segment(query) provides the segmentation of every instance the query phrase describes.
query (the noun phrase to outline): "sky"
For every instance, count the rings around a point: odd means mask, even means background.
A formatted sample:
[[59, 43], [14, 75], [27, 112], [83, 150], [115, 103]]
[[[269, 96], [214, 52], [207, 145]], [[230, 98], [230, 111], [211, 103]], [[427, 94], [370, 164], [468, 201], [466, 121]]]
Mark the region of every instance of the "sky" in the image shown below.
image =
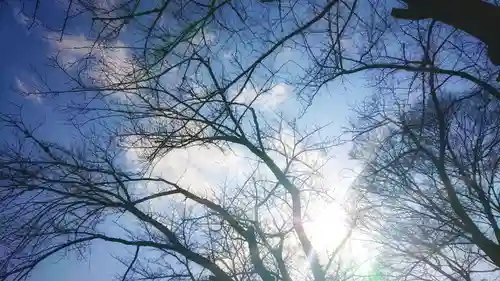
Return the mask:
[[[69, 142], [73, 140], [68, 131], [72, 126], [67, 126], [56, 109], [52, 100], [33, 96], [24, 96], [19, 93], [32, 91], [35, 84], [40, 83], [39, 72], [41, 77], [46, 77], [52, 81], [57, 81], [59, 74], [49, 67], [47, 58], [53, 51], [51, 44], [45, 39], [46, 33], [36, 25], [29, 30], [29, 18], [20, 11], [21, 7], [15, 6], [16, 2], [9, 2], [9, 6], [5, 5], [0, 9], [0, 38], [8, 38], [8, 44], [4, 43], [0, 44], [0, 100], [0, 112], [17, 112], [16, 106], [22, 106], [22, 116], [28, 123], [33, 125], [43, 123], [43, 130], [38, 131], [41, 137], [64, 142]], [[122, 265], [118, 263], [112, 258], [112, 254], [129, 249], [112, 249], [110, 245], [103, 246], [103, 242], [92, 245], [90, 253], [91, 258], [85, 261], [73, 256], [63, 258], [59, 257], [52, 258], [40, 264], [30, 277], [29, 281], [41, 281], [45, 280], [62, 281], [72, 280], [76, 281], [93, 280], [111, 280]], [[49, 19], [55, 14], [64, 13], [61, 5], [48, 0], [41, 11], [40, 17]], [[0, 138], [9, 138], [7, 134], [2, 134], [0, 129]]]
[[[84, 29], [88, 27], [88, 22], [84, 20], [72, 22], [68, 29], [75, 35], [57, 43], [46, 38], [53, 38], [53, 34], [35, 24], [29, 29], [31, 23], [30, 19], [21, 9], [17, 2], [11, 2], [0, 9], [0, 37], [7, 43], [0, 44], [0, 112], [14, 111], [18, 105], [22, 106], [22, 116], [31, 125], [43, 123], [43, 130], [39, 131], [41, 137], [66, 143], [74, 141], [71, 126], [66, 125], [56, 106], [59, 102], [76, 97], [64, 96], [52, 99], [31, 95], [26, 96], [20, 93], [33, 91], [34, 86], [46, 79], [57, 86], [57, 81], [63, 81], [61, 74], [48, 65], [48, 57], [60, 48], [86, 42]], [[31, 275], [29, 281], [48, 280], [55, 281], [78, 280], [110, 280], [118, 272], [123, 271], [123, 266], [114, 260], [111, 256], [135, 250], [106, 246], [102, 243], [96, 243], [91, 248], [91, 258], [80, 261], [77, 257], [53, 258], [41, 264]], [[350, 106], [364, 97], [365, 91], [362, 84], [356, 77], [344, 85], [338, 84], [330, 85], [324, 94], [318, 96], [306, 115], [299, 121], [303, 124], [324, 124], [333, 122], [329, 129], [332, 136], [338, 134], [350, 115]], [[237, 159], [229, 159], [210, 150], [181, 152], [174, 156], [182, 165], [176, 165], [177, 170], [171, 173], [186, 173], [182, 167], [195, 167], [186, 178], [191, 182], [205, 182], [207, 173], [212, 177], [229, 166], [239, 165]], [[334, 150], [335, 158], [326, 166], [329, 184], [346, 187], [353, 179], [349, 169], [356, 169], [356, 165], [348, 160], [346, 146]], [[266, 96], [257, 101], [256, 106], [271, 111], [279, 107], [293, 111], [294, 102], [290, 103], [292, 90], [287, 84], [279, 84]], [[46, 1], [40, 10], [39, 17], [49, 26], [62, 20], [65, 6], [58, 2]], [[249, 90], [241, 99], [251, 98], [253, 93]], [[286, 59], [287, 53], [282, 53], [282, 59]], [[9, 138], [9, 135], [0, 135], [0, 138]], [[117, 60], [124, 59], [119, 54]], [[69, 52], [70, 56], [79, 54]], [[128, 161], [133, 161], [133, 154]]]

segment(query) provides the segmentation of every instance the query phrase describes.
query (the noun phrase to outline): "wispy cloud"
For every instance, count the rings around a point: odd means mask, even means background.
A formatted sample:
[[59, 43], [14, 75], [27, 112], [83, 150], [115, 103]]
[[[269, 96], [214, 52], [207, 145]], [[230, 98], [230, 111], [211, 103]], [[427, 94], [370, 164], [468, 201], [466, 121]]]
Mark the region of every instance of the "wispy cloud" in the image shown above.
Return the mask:
[[262, 92], [258, 91], [255, 89], [245, 88], [241, 93], [236, 99], [235, 101], [239, 103], [248, 104], [252, 103], [253, 106], [258, 108], [261, 110], [266, 110], [270, 111], [275, 109], [287, 100], [291, 96], [293, 89], [289, 84], [280, 83], [275, 85], [270, 89], [266, 91]]
[[119, 8], [124, 2], [120, 0], [108, 0], [88, 1], [82, 2], [84, 1], [61, 0], [58, 0], [54, 1], [57, 6], [64, 11], [68, 11], [68, 7], [71, 13], [76, 14], [80, 14], [84, 12], [88, 12], [90, 10], [94, 12], [101, 13], [105, 13], [108, 17], [112, 17], [116, 15], [116, 10], [119, 10]]
[[60, 33], [53, 33], [49, 33], [46, 37], [49, 43], [53, 50], [59, 53], [60, 57], [64, 63], [72, 63], [92, 51], [93, 41], [88, 40], [84, 35], [71, 36], [67, 35], [63, 37], [63, 40], [59, 40], [60, 38]]
[[29, 80], [29, 82], [22, 81], [19, 77], [16, 77], [14, 81], [14, 87], [16, 91], [17, 91], [23, 96], [27, 99], [33, 101], [37, 103], [42, 103], [42, 97], [38, 94], [38, 90], [35, 88], [36, 80], [32, 76]]
[[15, 6], [12, 10], [13, 12], [13, 16], [17, 23], [24, 26], [28, 26], [32, 22], [32, 18], [28, 17], [22, 10], [16, 7]]
[[[133, 64], [132, 57], [126, 46], [123, 42], [119, 41], [110, 46], [103, 47], [96, 43], [92, 40], [82, 35], [65, 35], [62, 40], [59, 40], [60, 33], [48, 33], [47, 39], [53, 51], [57, 56], [58, 61], [64, 66], [68, 68], [78, 68], [78, 62], [84, 59], [88, 58], [85, 62], [85, 68], [90, 79], [102, 85], [106, 85], [132, 82], [130, 74], [133, 72]], [[87, 63], [91, 63], [90, 67]]]
[[196, 45], [202, 45], [204, 44], [211, 45], [215, 43], [217, 38], [216, 34], [214, 32], [206, 30], [207, 29], [202, 29], [192, 38], [191, 42]]
[[27, 15], [21, 8], [17, 7], [13, 6], [15, 7], [12, 7], [12, 15], [14, 19], [19, 25], [23, 26], [25, 31], [26, 35], [31, 35], [33, 29], [39, 26], [42, 26], [42, 22], [37, 18], [34, 16]]

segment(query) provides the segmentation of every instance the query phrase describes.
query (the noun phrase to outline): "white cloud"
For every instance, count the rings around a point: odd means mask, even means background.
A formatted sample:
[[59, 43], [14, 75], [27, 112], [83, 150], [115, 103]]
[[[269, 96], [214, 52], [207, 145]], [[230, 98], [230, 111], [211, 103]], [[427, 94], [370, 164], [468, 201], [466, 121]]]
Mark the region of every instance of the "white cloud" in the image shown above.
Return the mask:
[[16, 76], [15, 82], [15, 86], [17, 90], [24, 94], [24, 93], [28, 93], [29, 91], [27, 87], [24, 82], [23, 82], [18, 78]]
[[24, 14], [23, 11], [16, 7], [12, 9], [13, 11], [13, 16], [17, 23], [21, 25], [26, 26], [30, 24], [32, 20], [32, 19]]
[[[207, 198], [212, 198], [216, 197], [221, 198], [223, 190], [224, 181], [229, 181], [233, 184], [237, 182], [242, 183], [251, 171], [251, 164], [245, 156], [247, 154], [245, 150], [236, 148], [231, 151], [225, 151], [212, 147], [189, 147], [191, 148], [174, 150], [158, 161], [149, 171], [150, 175], [154, 177], [161, 177], [170, 181], [176, 182], [182, 187], [200, 196]], [[128, 165], [132, 166], [137, 165], [141, 150], [129, 149], [126, 155]], [[157, 187], [153, 186], [148, 187], [147, 192], [155, 192]]]
[[252, 103], [252, 105], [262, 110], [268, 110], [270, 111], [275, 109], [283, 103], [290, 97], [293, 90], [291, 86], [283, 83], [279, 83], [274, 86], [268, 90], [263, 92], [259, 92], [254, 89], [245, 88], [238, 96], [235, 101], [239, 103], [248, 104]]
[[42, 103], [42, 99], [40, 95], [38, 94], [38, 90], [35, 89], [35, 80], [32, 76], [29, 83], [23, 81], [22, 82], [20, 78], [16, 77], [14, 81], [14, 85], [15, 89], [16, 90], [23, 96], [27, 99], [38, 103]]
[[49, 33], [47, 36], [48, 41], [54, 51], [58, 52], [63, 63], [72, 63], [90, 52], [93, 42], [89, 40], [83, 35], [74, 36], [64, 35], [63, 40], [59, 40], [61, 34], [53, 32], [55, 33]]
[[272, 109], [285, 102], [290, 95], [292, 91], [291, 86], [281, 83], [273, 87], [269, 93], [269, 94], [262, 96], [262, 103], [266, 105], [270, 109]]
[[211, 45], [215, 42], [216, 38], [217, 38], [215, 33], [210, 31], [205, 30], [201, 30], [196, 34], [194, 35], [191, 41], [193, 44], [197, 45], [201, 45], [206, 43], [207, 45]]
[[57, 55], [60, 62], [68, 68], [78, 67], [78, 61], [90, 54], [92, 55], [92, 65], [85, 65], [89, 78], [102, 85], [107, 85], [125, 82], [129, 83], [133, 81], [133, 77], [129, 74], [133, 73], [133, 64], [130, 53], [123, 42], [118, 41], [114, 45], [103, 47], [93, 41], [82, 35], [73, 36], [69, 35], [65, 35], [62, 40], [59, 40], [60, 33], [50, 33], [47, 37], [49, 43], [53, 50]]

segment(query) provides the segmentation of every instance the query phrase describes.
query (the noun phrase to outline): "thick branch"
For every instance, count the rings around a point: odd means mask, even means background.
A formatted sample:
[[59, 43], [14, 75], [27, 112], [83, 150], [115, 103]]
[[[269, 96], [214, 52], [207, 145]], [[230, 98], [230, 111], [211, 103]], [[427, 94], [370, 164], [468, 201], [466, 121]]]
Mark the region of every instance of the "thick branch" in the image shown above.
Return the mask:
[[475, 37], [487, 45], [489, 58], [494, 65], [500, 65], [500, 33], [497, 31], [500, 26], [500, 7], [485, 1], [477, 0], [406, 0], [407, 5], [407, 9], [394, 8], [391, 13], [395, 18], [413, 20], [432, 19], [450, 25]]

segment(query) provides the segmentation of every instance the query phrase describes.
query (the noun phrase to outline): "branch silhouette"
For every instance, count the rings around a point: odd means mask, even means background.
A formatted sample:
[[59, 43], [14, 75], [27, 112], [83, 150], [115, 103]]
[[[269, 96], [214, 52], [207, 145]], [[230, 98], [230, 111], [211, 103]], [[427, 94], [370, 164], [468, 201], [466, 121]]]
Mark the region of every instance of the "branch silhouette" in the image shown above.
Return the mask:
[[500, 6], [479, 0], [403, 0], [407, 4], [407, 8], [393, 8], [391, 14], [395, 18], [400, 19], [413, 20], [432, 19], [454, 27], [467, 33], [483, 42], [487, 46], [489, 58], [494, 65], [500, 66], [500, 34], [497, 29], [500, 25]]

